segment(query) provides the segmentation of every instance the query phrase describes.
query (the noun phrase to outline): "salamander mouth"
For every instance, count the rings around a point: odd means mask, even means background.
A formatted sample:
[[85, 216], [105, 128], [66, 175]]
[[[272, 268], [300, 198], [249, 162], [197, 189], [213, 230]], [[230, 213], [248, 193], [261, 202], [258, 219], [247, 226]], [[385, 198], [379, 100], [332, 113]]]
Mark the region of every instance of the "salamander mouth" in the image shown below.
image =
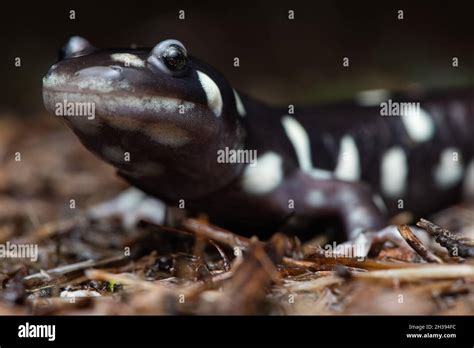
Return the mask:
[[100, 137], [103, 124], [119, 132], [136, 133], [163, 145], [174, 148], [183, 146], [190, 142], [193, 137], [192, 133], [175, 117], [181, 106], [188, 111], [194, 109], [195, 104], [171, 98], [151, 96], [138, 97], [134, 96], [98, 95], [88, 93], [51, 91], [44, 88], [43, 93], [45, 104], [48, 110], [58, 116], [65, 116], [61, 117], [69, 127], [83, 136], [90, 137]]

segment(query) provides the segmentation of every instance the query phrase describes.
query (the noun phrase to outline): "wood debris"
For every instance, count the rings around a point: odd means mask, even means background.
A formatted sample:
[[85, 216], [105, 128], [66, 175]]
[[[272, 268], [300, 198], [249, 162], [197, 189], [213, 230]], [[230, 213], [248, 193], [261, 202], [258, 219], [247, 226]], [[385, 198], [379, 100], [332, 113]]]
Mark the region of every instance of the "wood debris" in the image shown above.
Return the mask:
[[[316, 231], [308, 242], [277, 233], [269, 240], [245, 237], [213, 225], [201, 217], [179, 217], [172, 226], [162, 226], [143, 220], [135, 229], [125, 229], [115, 217], [92, 220], [86, 213], [89, 207], [112, 197], [125, 187], [106, 165], [95, 159], [65, 132], [48, 124], [38, 127], [12, 126], [8, 137], [3, 138], [0, 155], [0, 242], [36, 244], [41, 255], [36, 262], [26, 259], [3, 259], [0, 263], [0, 314], [36, 314], [47, 315], [84, 314], [305, 314], [443, 314], [474, 315], [474, 245], [468, 234], [473, 229], [472, 214], [474, 203], [465, 202], [433, 217], [434, 223], [422, 219], [417, 225], [429, 233], [431, 240], [417, 237], [409, 226], [399, 226], [400, 238], [395, 228], [396, 240], [386, 233], [375, 234], [371, 248], [366, 255], [358, 257], [324, 252], [324, 246], [333, 242]], [[21, 151], [25, 159], [20, 172], [11, 155], [13, 151]], [[397, 223], [408, 223], [409, 214], [397, 218]], [[70, 197], [76, 198], [77, 208], [69, 208]], [[54, 156], [46, 156], [50, 148], [58, 149]]]
[[428, 262], [433, 263], [444, 263], [441, 259], [428, 250], [423, 244], [413, 233], [410, 228], [406, 225], [401, 225], [397, 227], [399, 231], [402, 236], [407, 242], [421, 257]]
[[421, 219], [416, 225], [423, 228], [431, 234], [440, 245], [446, 248], [451, 256], [470, 257], [474, 257], [474, 240], [471, 239], [461, 238], [427, 220]]

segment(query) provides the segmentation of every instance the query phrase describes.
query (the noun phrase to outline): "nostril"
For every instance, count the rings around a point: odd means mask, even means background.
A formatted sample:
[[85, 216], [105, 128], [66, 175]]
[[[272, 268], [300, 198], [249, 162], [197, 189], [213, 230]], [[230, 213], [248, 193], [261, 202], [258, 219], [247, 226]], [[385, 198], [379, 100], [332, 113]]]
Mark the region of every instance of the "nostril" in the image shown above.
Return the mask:
[[112, 66], [108, 67], [102, 66], [97, 66], [93, 67], [82, 69], [76, 72], [75, 71], [74, 77], [99, 77], [109, 79], [116, 79], [120, 78], [122, 70], [122, 68], [118, 66]]
[[47, 77], [51, 76], [56, 69], [58, 65], [59, 64], [55, 64], [51, 66], [48, 70], [45, 76], [46, 77]]

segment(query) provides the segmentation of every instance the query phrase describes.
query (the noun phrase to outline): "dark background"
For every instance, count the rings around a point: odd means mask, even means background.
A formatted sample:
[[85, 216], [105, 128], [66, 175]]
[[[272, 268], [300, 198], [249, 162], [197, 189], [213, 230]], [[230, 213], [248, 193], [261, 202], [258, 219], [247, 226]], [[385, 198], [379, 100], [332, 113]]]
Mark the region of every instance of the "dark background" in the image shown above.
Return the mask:
[[[43, 111], [41, 96], [41, 79], [55, 59], [59, 47], [70, 35], [82, 35], [98, 47], [152, 46], [163, 39], [174, 38], [181, 40], [192, 54], [208, 62], [223, 72], [236, 88], [271, 103], [305, 102], [337, 99], [347, 97], [362, 89], [384, 88], [401, 89], [417, 84], [430, 87], [441, 87], [466, 85], [474, 83], [474, 12], [468, 1], [298, 1], [275, 2], [271, 1], [119, 1], [43, 1], [36, 3], [21, 1], [2, 2], [0, 39], [1, 55], [0, 114], [30, 115]], [[286, 16], [289, 9], [296, 10], [296, 19], [290, 22]], [[453, 56], [459, 57], [460, 67], [452, 69], [451, 60]], [[22, 68], [15, 68], [13, 63], [16, 56], [22, 57]], [[342, 59], [350, 56], [350, 68], [342, 69]], [[240, 58], [241, 68], [234, 68], [232, 64], [235, 56]], [[186, 10], [186, 20], [178, 20], [179, 9]], [[69, 20], [69, 9], [76, 9], [76, 20]], [[397, 9], [404, 10], [405, 19], [400, 21], [397, 17]]]

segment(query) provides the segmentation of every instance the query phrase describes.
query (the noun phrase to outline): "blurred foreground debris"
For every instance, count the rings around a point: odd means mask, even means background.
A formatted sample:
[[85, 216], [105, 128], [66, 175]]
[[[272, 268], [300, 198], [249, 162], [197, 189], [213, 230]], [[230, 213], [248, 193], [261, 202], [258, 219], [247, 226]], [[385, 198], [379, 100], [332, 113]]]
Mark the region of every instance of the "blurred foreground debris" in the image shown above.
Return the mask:
[[[113, 197], [127, 186], [114, 176], [112, 169], [94, 158], [65, 130], [47, 122], [25, 126], [14, 120], [2, 123], [0, 143], [0, 244], [33, 245], [38, 247], [38, 259], [5, 257], [0, 261], [0, 314], [329, 314], [440, 314], [473, 315], [474, 311], [474, 203], [466, 202], [450, 208], [417, 223], [423, 230], [403, 225], [345, 242], [344, 246], [362, 246], [362, 252], [355, 256], [325, 249], [331, 242], [317, 231], [310, 231], [314, 238], [306, 242], [277, 233], [268, 241], [244, 237], [210, 224], [205, 218], [182, 218], [173, 226], [162, 226], [143, 219], [135, 229], [125, 228], [115, 216], [93, 219], [87, 214], [88, 208]], [[22, 162], [14, 161], [15, 152], [21, 152]]]

